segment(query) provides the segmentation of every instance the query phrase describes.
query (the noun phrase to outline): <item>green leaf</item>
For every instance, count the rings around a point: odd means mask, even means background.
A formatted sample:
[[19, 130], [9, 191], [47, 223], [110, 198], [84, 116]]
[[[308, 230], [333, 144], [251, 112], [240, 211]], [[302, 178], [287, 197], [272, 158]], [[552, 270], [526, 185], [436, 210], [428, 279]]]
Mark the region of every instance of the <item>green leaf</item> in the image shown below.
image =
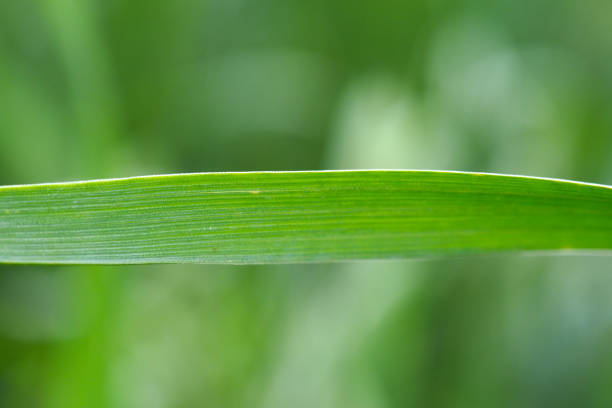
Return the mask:
[[91, 264], [156, 263], [280, 263], [425, 256], [532, 250], [612, 250], [612, 187], [560, 180], [474, 173], [426, 171], [378, 171], [270, 172], [183, 174], [80, 182], [0, 187], [0, 263], [68, 263]]

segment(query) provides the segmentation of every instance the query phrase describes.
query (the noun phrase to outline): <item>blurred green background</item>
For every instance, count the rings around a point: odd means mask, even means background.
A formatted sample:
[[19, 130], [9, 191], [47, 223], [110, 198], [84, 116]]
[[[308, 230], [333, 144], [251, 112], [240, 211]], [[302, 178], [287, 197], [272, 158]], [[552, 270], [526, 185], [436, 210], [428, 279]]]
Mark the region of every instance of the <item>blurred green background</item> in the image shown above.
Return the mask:
[[[372, 168], [456, 169], [558, 177], [612, 184], [612, 2], [603, 0], [463, 1], [233, 0], [60, 0], [20, 1], [0, 0], [0, 185], [179, 172]], [[612, 261], [607, 257], [491, 256], [462, 259], [250, 267], [206, 266], [68, 267], [8, 266], [0, 267], [0, 406], [5, 407], [386, 407], [612, 407]]]

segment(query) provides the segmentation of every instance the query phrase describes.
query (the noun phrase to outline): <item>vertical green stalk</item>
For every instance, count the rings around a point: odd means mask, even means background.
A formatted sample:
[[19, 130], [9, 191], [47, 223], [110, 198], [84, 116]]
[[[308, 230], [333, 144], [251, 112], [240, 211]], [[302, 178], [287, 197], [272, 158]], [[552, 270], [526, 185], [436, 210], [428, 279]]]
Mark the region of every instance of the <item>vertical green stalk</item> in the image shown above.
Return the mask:
[[[109, 174], [114, 140], [118, 132], [117, 109], [114, 97], [109, 63], [99, 23], [96, 19], [96, 3], [92, 1], [41, 0], [41, 10], [50, 27], [66, 75], [70, 98], [68, 124], [72, 134], [64, 143], [65, 157], [69, 173], [79, 178]], [[113, 315], [118, 282], [118, 276], [112, 270], [96, 267], [79, 267], [68, 270], [85, 303], [83, 331], [75, 341], [69, 341], [56, 348], [54, 372], [50, 393], [49, 406], [58, 408], [105, 407], [109, 405], [107, 380], [108, 376]]]

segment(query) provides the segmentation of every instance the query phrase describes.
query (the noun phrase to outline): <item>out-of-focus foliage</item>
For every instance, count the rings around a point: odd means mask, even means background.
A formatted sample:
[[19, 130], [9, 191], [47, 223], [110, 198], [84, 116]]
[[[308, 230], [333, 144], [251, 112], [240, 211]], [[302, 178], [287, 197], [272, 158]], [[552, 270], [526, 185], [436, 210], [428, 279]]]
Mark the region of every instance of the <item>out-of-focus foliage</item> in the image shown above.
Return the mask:
[[[239, 0], [119, 1], [0, 1], [0, 184], [10, 184], [191, 171], [351, 168], [412, 168], [490, 171], [576, 179], [612, 184], [612, 2], [600, 1], [380, 1], [376, 2]], [[0, 272], [0, 405], [15, 407], [283, 407], [380, 406], [479, 407], [499, 406], [606, 407], [612, 404], [612, 263], [606, 258], [523, 258], [491, 257], [453, 260], [260, 267], [169, 266], [116, 267], [1, 267]]]

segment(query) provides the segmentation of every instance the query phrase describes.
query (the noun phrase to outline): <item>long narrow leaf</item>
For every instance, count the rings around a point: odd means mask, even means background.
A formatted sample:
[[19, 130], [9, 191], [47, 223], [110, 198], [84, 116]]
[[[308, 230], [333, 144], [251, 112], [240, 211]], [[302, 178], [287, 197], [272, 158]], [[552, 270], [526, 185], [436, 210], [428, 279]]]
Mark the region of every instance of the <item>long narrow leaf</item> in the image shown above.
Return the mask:
[[473, 173], [423, 171], [327, 171], [323, 172], [272, 172], [183, 174], [81, 182], [0, 187], [0, 263], [270, 263], [328, 261], [373, 258], [400, 258], [420, 256], [531, 250], [612, 250], [612, 187], [558, 180]]

